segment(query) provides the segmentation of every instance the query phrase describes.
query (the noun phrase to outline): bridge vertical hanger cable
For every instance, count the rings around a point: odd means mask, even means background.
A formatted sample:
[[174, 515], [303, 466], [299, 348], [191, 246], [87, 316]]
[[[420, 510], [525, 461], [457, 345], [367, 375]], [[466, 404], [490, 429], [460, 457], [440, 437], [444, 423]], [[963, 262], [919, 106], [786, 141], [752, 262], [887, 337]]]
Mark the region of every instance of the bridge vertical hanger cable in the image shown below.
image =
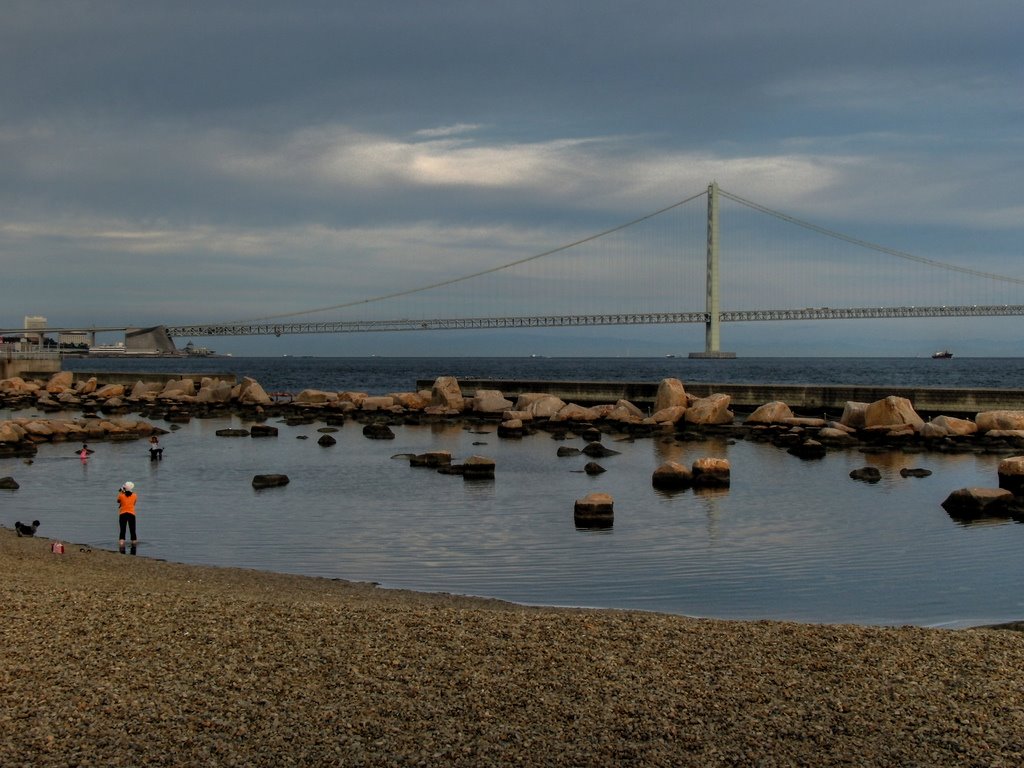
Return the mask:
[[358, 306], [406, 296], [444, 286], [450, 285], [512, 268], [516, 266], [566, 251], [586, 243], [592, 242], [634, 226], [685, 205], [706, 195], [706, 191], [702, 191], [687, 198], [622, 224], [540, 253], [490, 268], [457, 277], [391, 293], [329, 306], [287, 313], [275, 314], [249, 320], [228, 321], [222, 324], [240, 324], [275, 320], [306, 315]]
[[999, 281], [1024, 285], [1024, 279], [959, 266], [936, 260], [918, 256], [902, 251], [843, 234], [766, 207], [720, 189], [720, 194], [740, 204], [803, 228], [874, 251], [938, 268]]

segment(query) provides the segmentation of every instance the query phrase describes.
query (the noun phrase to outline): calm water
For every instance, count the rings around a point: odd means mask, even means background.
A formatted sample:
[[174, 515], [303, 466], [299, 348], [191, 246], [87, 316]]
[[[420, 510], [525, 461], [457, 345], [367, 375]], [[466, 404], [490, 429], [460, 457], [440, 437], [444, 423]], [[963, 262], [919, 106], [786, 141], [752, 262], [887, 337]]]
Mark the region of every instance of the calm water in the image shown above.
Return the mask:
[[[336, 432], [337, 446], [319, 447], [317, 425], [285, 426], [277, 439], [215, 438], [215, 429], [244, 425], [236, 419], [196, 420], [163, 438], [165, 461], [151, 464], [144, 443], [99, 443], [86, 465], [73, 455], [74, 445], [42, 446], [34, 464], [0, 459], [0, 475], [13, 475], [23, 487], [0, 496], [4, 525], [39, 518], [46, 536], [108, 549], [116, 543], [115, 491], [124, 480], [135, 480], [139, 494], [140, 553], [178, 561], [239, 566], [375, 582], [388, 586], [492, 596], [525, 603], [632, 608], [728, 618], [770, 618], [886, 624], [958, 625], [1024, 618], [1024, 525], [1003, 521], [965, 526], [950, 520], [939, 504], [956, 487], [995, 485], [998, 456], [880, 455], [836, 451], [820, 462], [803, 462], [772, 446], [716, 439], [694, 444], [665, 439], [604, 442], [622, 453], [599, 461], [609, 471], [593, 478], [581, 472], [587, 457], [557, 458], [558, 443], [545, 434], [500, 441], [489, 426], [476, 433], [462, 426], [401, 427], [394, 441], [369, 441], [352, 422]], [[237, 358], [171, 362], [169, 370], [228, 371], [257, 378], [269, 391], [311, 387], [382, 392], [411, 389], [416, 379], [445, 374], [488, 377], [657, 381], [664, 376], [718, 382], [921, 384], [1016, 388], [1024, 370], [1022, 360], [751, 360], [715, 361], [611, 359], [585, 360]], [[733, 485], [727, 492], [662, 494], [650, 487], [651, 471], [668, 458], [688, 464], [700, 456], [725, 456], [732, 463]], [[496, 481], [475, 483], [409, 465], [393, 454], [449, 449], [457, 459], [481, 453], [497, 461]], [[604, 531], [577, 530], [573, 523], [573, 500], [598, 490], [615, 497], [615, 527]], [[67, 368], [155, 369], [166, 361], [70, 361]], [[292, 481], [286, 488], [252, 491], [251, 477], [263, 472], [286, 472]], [[883, 482], [870, 486], [848, 479], [849, 471], [867, 464], [882, 470]], [[934, 472], [929, 478], [901, 478], [900, 467], [924, 467]]]
[[306, 388], [367, 391], [373, 394], [411, 390], [418, 379], [432, 379], [443, 374], [471, 378], [498, 378], [531, 380], [657, 381], [665, 377], [676, 377], [684, 382], [930, 386], [991, 388], [1024, 386], [1024, 358], [958, 358], [937, 361], [929, 358], [742, 358], [731, 360], [691, 360], [687, 358], [200, 358], [184, 360], [68, 359], [64, 362], [67, 370], [111, 371], [138, 370], [208, 372], [227, 372], [255, 377], [268, 391], [293, 391]]

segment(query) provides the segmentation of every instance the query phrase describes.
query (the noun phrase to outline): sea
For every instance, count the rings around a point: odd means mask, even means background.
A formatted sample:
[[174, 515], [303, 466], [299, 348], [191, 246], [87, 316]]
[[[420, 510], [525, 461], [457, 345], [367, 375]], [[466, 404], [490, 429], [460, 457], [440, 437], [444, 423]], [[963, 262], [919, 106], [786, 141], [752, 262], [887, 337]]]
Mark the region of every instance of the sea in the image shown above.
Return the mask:
[[[581, 436], [559, 442], [543, 431], [518, 439], [499, 438], [493, 425], [450, 423], [394, 427], [395, 440], [369, 440], [351, 420], [331, 433], [336, 445], [319, 445], [324, 423], [291, 426], [278, 421], [278, 438], [219, 437], [216, 430], [249, 426], [236, 416], [162, 425], [163, 461], [151, 462], [145, 442], [98, 442], [85, 462], [68, 443], [42, 444], [34, 460], [0, 459], [0, 476], [13, 476], [21, 489], [0, 492], [0, 524], [40, 520], [39, 534], [84, 549], [116, 549], [118, 487], [131, 479], [139, 495], [139, 556], [376, 583], [382, 587], [494, 597], [523, 604], [643, 610], [728, 619], [958, 627], [1024, 619], [1024, 526], [1008, 518], [958, 523], [940, 505], [953, 489], [995, 486], [1000, 455], [832, 451], [822, 460], [804, 462], [771, 445], [713, 436], [699, 442], [605, 434], [602, 442], [618, 453], [598, 460], [605, 473], [585, 474], [586, 456], [558, 457], [559, 446], [584, 447]], [[149, 371], [256, 378], [267, 391], [352, 390], [378, 394], [414, 390], [418, 381], [449, 375], [464, 378], [657, 382], [668, 376], [687, 382], [923, 386], [1018, 389], [1024, 381], [1024, 358], [739, 358], [727, 361], [672, 358], [430, 358], [211, 357], [183, 359], [67, 359], [63, 367], [76, 372]], [[701, 456], [728, 458], [733, 482], [727, 490], [662, 493], [651, 486], [652, 470], [668, 459], [688, 465]], [[472, 481], [409, 465], [408, 454], [447, 449], [457, 461], [478, 454], [496, 460], [494, 481]], [[605, 530], [576, 528], [573, 502], [594, 491], [614, 498], [614, 524]], [[291, 482], [282, 488], [253, 490], [252, 476], [284, 472]], [[877, 466], [883, 477], [876, 485], [853, 481], [852, 469]], [[902, 477], [904, 467], [931, 470], [928, 477]], [[0, 410], [0, 419], [34, 414]]]

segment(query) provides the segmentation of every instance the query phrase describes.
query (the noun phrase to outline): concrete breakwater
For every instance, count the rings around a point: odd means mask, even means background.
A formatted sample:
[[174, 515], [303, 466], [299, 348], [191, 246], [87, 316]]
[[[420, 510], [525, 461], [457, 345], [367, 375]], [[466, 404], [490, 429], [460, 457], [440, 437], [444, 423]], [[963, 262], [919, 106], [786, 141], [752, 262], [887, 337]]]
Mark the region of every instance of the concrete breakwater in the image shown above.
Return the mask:
[[[1024, 389], [986, 389], [833, 385], [721, 384], [686, 381], [686, 391], [698, 397], [706, 397], [716, 393], [729, 395], [734, 408], [752, 410], [768, 402], [781, 401], [798, 411], [843, 411], [847, 402], [872, 402], [892, 396], [908, 399], [918, 413], [927, 416], [942, 414], [973, 417], [978, 412], [994, 410], [1024, 410]], [[538, 381], [533, 380], [460, 379], [459, 383], [468, 398], [477, 390], [499, 390], [512, 399], [528, 392], [551, 394], [569, 402], [585, 405], [626, 400], [642, 406], [652, 404], [656, 399], [659, 382]], [[417, 389], [430, 389], [434, 380], [417, 380]]]

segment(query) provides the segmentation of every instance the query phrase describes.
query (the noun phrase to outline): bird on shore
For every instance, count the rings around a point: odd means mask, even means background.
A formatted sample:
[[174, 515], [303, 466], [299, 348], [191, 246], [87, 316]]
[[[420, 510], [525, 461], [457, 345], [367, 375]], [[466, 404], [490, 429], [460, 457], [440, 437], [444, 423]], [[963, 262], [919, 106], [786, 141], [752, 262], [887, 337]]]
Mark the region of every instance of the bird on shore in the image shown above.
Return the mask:
[[15, 529], [19, 537], [26, 536], [34, 536], [36, 531], [40, 524], [40, 521], [36, 520], [30, 526], [17, 521], [15, 523]]

